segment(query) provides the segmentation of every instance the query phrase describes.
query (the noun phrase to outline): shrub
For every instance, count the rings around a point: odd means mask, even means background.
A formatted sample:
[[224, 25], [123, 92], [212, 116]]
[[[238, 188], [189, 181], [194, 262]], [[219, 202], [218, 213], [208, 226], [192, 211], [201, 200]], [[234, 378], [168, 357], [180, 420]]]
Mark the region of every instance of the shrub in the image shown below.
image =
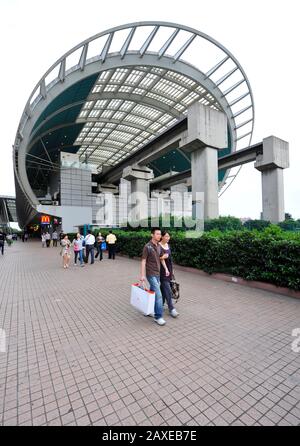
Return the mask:
[[[179, 265], [195, 267], [209, 273], [220, 272], [236, 275], [248, 280], [258, 280], [267, 282], [297, 290], [300, 290], [300, 234], [286, 232], [276, 225], [270, 225], [263, 230], [233, 230], [224, 232], [216, 230], [203, 233], [199, 238], [186, 238], [183, 232], [170, 231], [172, 251], [174, 260]], [[141, 256], [143, 246], [150, 238], [150, 231], [131, 231], [113, 230], [118, 237], [117, 250], [132, 257]]]

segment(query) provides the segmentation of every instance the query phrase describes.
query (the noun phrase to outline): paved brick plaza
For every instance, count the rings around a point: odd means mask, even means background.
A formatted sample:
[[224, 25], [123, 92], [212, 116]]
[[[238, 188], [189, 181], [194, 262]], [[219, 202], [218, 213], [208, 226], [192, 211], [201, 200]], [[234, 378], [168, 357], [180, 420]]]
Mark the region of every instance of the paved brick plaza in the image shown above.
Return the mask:
[[139, 277], [139, 262], [122, 257], [112, 261], [105, 260], [83, 268], [71, 266], [69, 270], [62, 270], [59, 248], [42, 249], [39, 242], [16, 242], [0, 260], [0, 327], [5, 329], [7, 337], [7, 353], [0, 353], [0, 424], [5, 425], [166, 425], [291, 425], [300, 425], [300, 354], [291, 350], [293, 328], [300, 327], [300, 300], [241, 286], [178, 270], [177, 279], [181, 283], [182, 301], [176, 306], [181, 316], [176, 320], [166, 315], [167, 325], [159, 328], [152, 320], [137, 313], [129, 304], [130, 283]]

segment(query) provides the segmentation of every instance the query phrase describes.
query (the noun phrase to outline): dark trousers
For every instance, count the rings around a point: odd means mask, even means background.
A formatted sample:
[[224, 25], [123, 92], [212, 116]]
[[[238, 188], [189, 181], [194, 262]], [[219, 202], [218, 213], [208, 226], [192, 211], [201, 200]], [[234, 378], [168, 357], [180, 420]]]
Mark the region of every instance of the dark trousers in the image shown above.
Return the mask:
[[97, 252], [95, 257], [97, 258], [99, 255], [99, 259], [100, 261], [103, 260], [103, 252], [101, 248], [101, 244], [98, 244], [97, 247]]
[[0, 241], [0, 249], [2, 253], [3, 256], [4, 253], [4, 242], [2, 241]]
[[50, 247], [50, 240], [46, 240], [46, 246], [49, 247]]
[[172, 311], [174, 307], [173, 305], [172, 298], [172, 293], [171, 289], [170, 282], [169, 280], [161, 280], [161, 289], [163, 301], [163, 305], [164, 304], [166, 300], [169, 310], [170, 311]]
[[89, 255], [90, 253], [91, 257], [91, 264], [95, 263], [94, 262], [94, 246], [92, 245], [86, 245], [86, 257], [85, 262], [88, 263]]
[[115, 252], [116, 248], [115, 244], [108, 244], [108, 249], [109, 259], [115, 259]]
[[53, 247], [57, 247], [57, 239], [53, 239]]

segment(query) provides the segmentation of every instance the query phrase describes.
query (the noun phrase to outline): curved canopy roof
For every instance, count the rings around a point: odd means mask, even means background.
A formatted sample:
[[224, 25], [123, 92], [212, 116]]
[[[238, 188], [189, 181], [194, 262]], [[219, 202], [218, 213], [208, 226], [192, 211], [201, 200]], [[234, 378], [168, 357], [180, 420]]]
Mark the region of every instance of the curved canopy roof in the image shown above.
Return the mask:
[[[37, 204], [37, 197], [33, 190], [48, 182], [49, 174], [59, 168], [59, 150], [79, 153], [81, 161], [91, 163], [100, 173], [104, 166], [114, 166], [186, 115], [188, 106], [197, 100], [208, 106], [222, 111], [227, 115], [230, 145], [221, 155], [248, 145], [251, 141], [254, 123], [254, 106], [251, 88], [245, 72], [232, 54], [212, 38], [194, 29], [176, 24], [163, 22], [140, 22], [117, 27], [100, 33], [79, 44], [64, 55], [48, 70], [35, 87], [25, 107], [18, 130], [14, 146], [15, 174], [24, 195], [31, 204]], [[190, 159], [175, 150], [163, 158], [155, 161], [152, 166], [157, 176], [168, 169], [185, 170]], [[220, 187], [224, 186], [228, 171], [219, 175]]]

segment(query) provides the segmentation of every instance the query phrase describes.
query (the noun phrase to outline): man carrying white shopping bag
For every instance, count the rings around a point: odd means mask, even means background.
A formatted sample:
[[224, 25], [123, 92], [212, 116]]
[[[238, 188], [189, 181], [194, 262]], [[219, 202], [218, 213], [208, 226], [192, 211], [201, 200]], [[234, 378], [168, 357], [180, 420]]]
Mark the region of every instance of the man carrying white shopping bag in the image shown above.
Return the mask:
[[[147, 277], [150, 286], [150, 290], [155, 292], [154, 320], [159, 325], [165, 325], [166, 322], [163, 318], [163, 303], [161, 291], [160, 286], [160, 275], [161, 259], [160, 261], [161, 249], [159, 243], [161, 239], [161, 230], [158, 228], [153, 228], [151, 232], [152, 238], [144, 247], [142, 255], [141, 274], [141, 282], [144, 283]], [[166, 262], [162, 261], [164, 267]]]
[[141, 312], [146, 316], [150, 315], [154, 313], [155, 297], [155, 292], [145, 289], [145, 287], [139, 283], [136, 283], [131, 285], [131, 297], [130, 301], [132, 306], [133, 306]]

